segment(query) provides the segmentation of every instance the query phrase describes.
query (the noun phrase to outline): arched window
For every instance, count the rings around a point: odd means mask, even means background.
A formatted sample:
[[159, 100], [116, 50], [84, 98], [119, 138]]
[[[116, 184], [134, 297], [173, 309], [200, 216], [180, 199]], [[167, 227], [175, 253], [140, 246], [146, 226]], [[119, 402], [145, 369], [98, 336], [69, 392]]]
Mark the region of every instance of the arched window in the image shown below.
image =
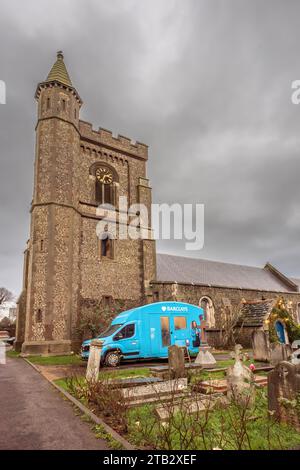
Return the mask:
[[111, 260], [114, 256], [114, 249], [113, 243], [114, 241], [112, 236], [109, 232], [105, 231], [101, 236], [98, 241], [99, 245], [99, 253], [101, 258], [105, 257], [107, 258], [111, 258]]
[[115, 206], [116, 202], [116, 184], [118, 180], [115, 170], [106, 164], [96, 164], [98, 165], [93, 165], [90, 171], [95, 177], [95, 201], [99, 204], [110, 204]]
[[199, 306], [203, 309], [204, 313], [204, 317], [207, 323], [208, 328], [213, 328], [215, 325], [215, 315], [214, 306], [212, 301], [210, 297], [205, 296], [200, 299]]

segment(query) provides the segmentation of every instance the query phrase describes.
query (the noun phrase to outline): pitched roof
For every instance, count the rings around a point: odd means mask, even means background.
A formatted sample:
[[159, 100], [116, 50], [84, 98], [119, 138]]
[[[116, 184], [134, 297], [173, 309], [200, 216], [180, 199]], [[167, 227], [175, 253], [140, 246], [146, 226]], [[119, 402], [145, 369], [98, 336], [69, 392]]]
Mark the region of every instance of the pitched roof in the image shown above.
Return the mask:
[[263, 326], [265, 320], [270, 314], [272, 310], [275, 303], [274, 299], [272, 300], [249, 301], [244, 303], [240, 311], [240, 316], [235, 326], [252, 326], [259, 327]]
[[64, 61], [63, 53], [60, 51], [58, 52], [57, 53], [57, 59], [49, 73], [46, 82], [53, 81], [57, 81], [63, 84], [68, 86], [72, 86], [72, 83], [69, 75], [66, 68]]
[[271, 270], [268, 263], [264, 268], [248, 266], [198, 259], [177, 256], [165, 254], [157, 254], [157, 280], [161, 282], [173, 282], [191, 284], [198, 284], [202, 285], [246, 289], [252, 289], [262, 291], [266, 291], [287, 292], [296, 291], [297, 286], [283, 275], [276, 270]]

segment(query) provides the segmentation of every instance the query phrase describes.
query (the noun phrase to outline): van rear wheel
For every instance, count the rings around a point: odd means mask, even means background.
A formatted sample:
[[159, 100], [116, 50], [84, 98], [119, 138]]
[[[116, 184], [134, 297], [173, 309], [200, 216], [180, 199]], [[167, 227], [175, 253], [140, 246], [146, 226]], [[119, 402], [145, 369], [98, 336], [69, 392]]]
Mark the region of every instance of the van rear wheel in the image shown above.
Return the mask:
[[108, 352], [105, 357], [105, 365], [109, 367], [115, 367], [119, 365], [120, 363], [120, 354], [116, 351], [110, 351], [112, 352]]

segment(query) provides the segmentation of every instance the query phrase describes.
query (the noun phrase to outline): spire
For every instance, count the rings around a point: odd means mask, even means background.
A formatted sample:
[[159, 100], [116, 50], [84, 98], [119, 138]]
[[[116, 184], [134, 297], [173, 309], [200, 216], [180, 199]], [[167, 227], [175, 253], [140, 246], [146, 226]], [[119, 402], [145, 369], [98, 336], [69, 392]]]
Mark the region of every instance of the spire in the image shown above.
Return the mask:
[[71, 86], [72, 88], [72, 83], [66, 68], [64, 61], [64, 57], [62, 51], [58, 51], [57, 54], [57, 59], [52, 68], [46, 80], [46, 82], [55, 81], [62, 83], [64, 85]]

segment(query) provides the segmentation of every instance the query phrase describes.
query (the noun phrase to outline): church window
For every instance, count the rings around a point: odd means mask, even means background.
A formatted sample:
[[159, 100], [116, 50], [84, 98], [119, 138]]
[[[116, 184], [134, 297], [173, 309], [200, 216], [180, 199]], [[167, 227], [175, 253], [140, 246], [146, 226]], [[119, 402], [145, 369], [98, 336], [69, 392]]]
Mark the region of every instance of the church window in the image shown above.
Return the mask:
[[213, 328], [215, 325], [215, 315], [214, 306], [212, 301], [210, 297], [201, 297], [199, 304], [202, 309], [203, 309], [204, 313], [204, 317], [207, 323], [208, 328]]
[[50, 108], [50, 99], [48, 96], [47, 101], [47, 110], [51, 109]]
[[110, 234], [106, 232], [105, 232], [99, 240], [99, 248], [101, 259], [102, 257], [109, 258], [113, 259], [113, 240]]
[[66, 109], [66, 102], [63, 98], [62, 103], [62, 108], [64, 112]]
[[40, 251], [43, 252], [44, 250], [44, 242], [43, 238], [40, 242]]
[[102, 299], [102, 303], [104, 307], [110, 307], [112, 304], [112, 296], [103, 296]]
[[38, 309], [36, 313], [36, 321], [37, 323], [41, 323], [42, 321], [42, 313], [41, 309]]

